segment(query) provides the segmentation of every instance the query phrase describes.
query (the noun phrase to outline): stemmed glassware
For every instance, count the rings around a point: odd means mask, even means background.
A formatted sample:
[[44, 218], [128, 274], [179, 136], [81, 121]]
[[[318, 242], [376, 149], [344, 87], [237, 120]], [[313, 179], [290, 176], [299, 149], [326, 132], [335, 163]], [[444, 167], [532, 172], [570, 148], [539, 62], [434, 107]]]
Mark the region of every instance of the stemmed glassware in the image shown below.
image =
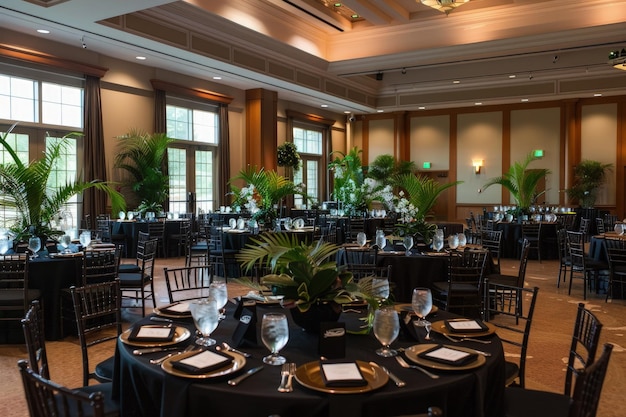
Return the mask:
[[225, 306], [228, 300], [227, 287], [226, 283], [222, 281], [213, 281], [209, 286], [209, 296], [216, 301], [217, 307], [220, 314], [219, 318], [221, 320], [225, 318], [225, 316], [222, 310]]
[[372, 288], [371, 290], [372, 294], [378, 301], [379, 305], [381, 305], [389, 298], [390, 294], [390, 289], [389, 282], [387, 278], [373, 278], [371, 284]]
[[385, 248], [387, 241], [384, 232], [381, 230], [377, 230], [376, 235], [376, 245], [378, 246], [379, 250], [384, 250], [384, 246]]
[[134, 212], [130, 211], [127, 213], [127, 217], [129, 221], [132, 221], [134, 217]]
[[443, 248], [444, 244], [443, 238], [442, 236], [434, 235], [432, 239], [433, 239], [432, 245], [434, 250], [435, 249], [438, 252]]
[[11, 242], [8, 238], [4, 237], [3, 237], [1, 238], [0, 239], [0, 255], [2, 255], [6, 254], [10, 247]]
[[211, 346], [217, 344], [215, 339], [210, 338], [211, 333], [216, 329], [219, 323], [219, 310], [216, 300], [212, 298], [205, 299], [195, 300], [190, 302], [189, 306], [196, 328], [202, 333], [203, 337], [196, 339], [195, 343], [202, 346]]
[[31, 257], [31, 259], [37, 258], [38, 256], [37, 252], [41, 249], [41, 239], [38, 237], [30, 237], [28, 243], [28, 248], [33, 254]]
[[279, 351], [285, 346], [289, 338], [289, 332], [287, 319], [284, 313], [268, 313], [263, 316], [261, 328], [261, 338], [265, 346], [270, 350], [271, 354], [263, 358], [263, 362], [270, 365], [281, 365], [286, 362], [286, 358], [279, 355]]
[[464, 248], [467, 244], [467, 239], [465, 234], [463, 233], [459, 233], [457, 234], [458, 238], [458, 248]]
[[365, 233], [363, 232], [359, 232], [357, 235], [356, 239], [357, 243], [360, 247], [364, 247], [366, 245], [367, 241], [367, 237]]
[[373, 325], [373, 329], [375, 337], [383, 346], [375, 351], [377, 355], [385, 357], [397, 356], [397, 351], [390, 348], [390, 344], [398, 337], [400, 328], [398, 315], [394, 307], [383, 307], [375, 311]]
[[62, 253], [69, 253], [71, 252], [69, 248], [69, 247], [71, 243], [71, 236], [67, 234], [63, 235], [59, 238], [59, 243], [63, 249]]
[[430, 289], [426, 288], [418, 288], [413, 289], [412, 302], [412, 307], [418, 318], [417, 322], [415, 322], [415, 326], [420, 327], [424, 327], [426, 331], [426, 335], [425, 340], [430, 340], [431, 323], [424, 318], [431, 312], [433, 304], [432, 301], [432, 294]]
[[81, 232], [79, 236], [79, 240], [83, 248], [83, 250], [87, 249], [91, 242], [91, 231], [90, 231], [84, 230], [86, 231]]
[[459, 245], [459, 240], [458, 235], [454, 234], [448, 236], [448, 245], [451, 250], [456, 250]]
[[405, 248], [405, 254], [406, 256], [410, 256], [411, 252], [410, 252], [414, 244], [414, 241], [412, 236], [405, 236], [403, 239], [403, 245]]
[[126, 217], [126, 213], [124, 211], [120, 211], [118, 214], [120, 220], [123, 221]]

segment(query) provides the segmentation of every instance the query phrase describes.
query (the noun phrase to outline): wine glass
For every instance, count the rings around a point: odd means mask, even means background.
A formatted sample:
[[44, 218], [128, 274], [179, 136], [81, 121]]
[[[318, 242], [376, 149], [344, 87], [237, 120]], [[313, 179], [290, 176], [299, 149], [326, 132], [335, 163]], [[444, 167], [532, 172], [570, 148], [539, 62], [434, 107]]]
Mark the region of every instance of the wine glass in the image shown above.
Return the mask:
[[72, 237], [67, 234], [63, 235], [59, 238], [59, 243], [63, 249], [62, 253], [70, 253], [70, 251], [69, 247], [71, 243], [71, 238]]
[[410, 251], [412, 248], [414, 244], [414, 241], [412, 236], [405, 236], [403, 239], [403, 245], [405, 248], [405, 252], [406, 256], [410, 256]]
[[129, 221], [132, 221], [134, 217], [134, 212], [130, 211], [127, 213], [127, 217]]
[[467, 244], [467, 238], [465, 234], [463, 233], [459, 233], [457, 234], [458, 238], [458, 247], [460, 248], [464, 248]]
[[455, 250], [459, 246], [459, 242], [458, 235], [454, 234], [448, 236], [448, 245], [451, 250]]
[[413, 289], [412, 302], [412, 307], [418, 318], [417, 322], [415, 322], [415, 326], [420, 327], [424, 327], [427, 333], [425, 340], [430, 340], [431, 323], [424, 318], [431, 312], [433, 304], [432, 301], [432, 294], [430, 289], [426, 288], [418, 288]]
[[379, 301], [379, 305], [389, 298], [390, 294], [390, 287], [389, 282], [387, 278], [373, 278], [371, 284], [372, 290], [371, 288], [372, 295]]
[[126, 213], [124, 211], [120, 211], [118, 214], [119, 219], [122, 221], [126, 218]]
[[225, 306], [227, 302], [228, 297], [227, 292], [227, 286], [225, 282], [221, 281], [213, 281], [209, 286], [209, 297], [216, 301], [217, 307], [220, 312], [220, 320], [226, 318], [222, 311]]
[[285, 346], [289, 338], [289, 332], [287, 319], [284, 313], [268, 313], [263, 315], [261, 330], [261, 339], [265, 346], [270, 350], [271, 354], [263, 358], [263, 362], [270, 365], [281, 365], [286, 362], [286, 358], [278, 354], [281, 349]]
[[357, 235], [356, 240], [358, 244], [360, 247], [364, 247], [366, 245], [367, 241], [367, 237], [365, 233], [363, 232], [359, 232]]
[[28, 243], [28, 249], [34, 253], [31, 257], [31, 259], [37, 258], [38, 257], [37, 253], [41, 248], [41, 239], [38, 237], [30, 237]]
[[394, 307], [384, 307], [375, 311], [373, 326], [374, 334], [376, 338], [383, 346], [375, 351], [377, 355], [385, 357], [397, 356], [397, 351], [390, 348], [390, 344], [398, 337], [400, 325], [398, 315]]
[[433, 244], [432, 242], [433, 249], [434, 249], [438, 252], [443, 248], [444, 244], [443, 237], [439, 236], [440, 235], [437, 235], [433, 236]]
[[203, 337], [196, 339], [196, 344], [203, 346], [211, 346], [217, 343], [214, 339], [210, 338], [210, 334], [217, 328], [219, 321], [219, 311], [216, 300], [212, 298], [207, 299], [193, 300], [189, 303], [189, 308], [193, 318], [196, 328], [202, 333]]
[[90, 245], [91, 241], [91, 231], [84, 230], [86, 231], [81, 232], [79, 236], [79, 240], [83, 248], [84, 249], [85, 249]]
[[378, 246], [379, 250], [383, 250], [387, 243], [387, 241], [383, 231], [379, 230], [376, 234], [376, 245]]

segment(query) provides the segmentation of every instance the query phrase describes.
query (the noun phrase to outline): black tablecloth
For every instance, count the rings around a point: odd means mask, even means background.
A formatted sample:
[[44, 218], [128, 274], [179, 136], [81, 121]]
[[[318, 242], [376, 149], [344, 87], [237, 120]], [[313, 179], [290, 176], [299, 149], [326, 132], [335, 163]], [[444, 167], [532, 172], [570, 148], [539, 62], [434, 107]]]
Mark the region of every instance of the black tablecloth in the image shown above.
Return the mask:
[[[136, 256], [136, 250], [139, 231], [148, 233], [148, 222], [144, 221], [127, 221], [111, 220], [112, 228], [111, 226], [112, 234], [123, 234], [126, 236], [127, 248], [127, 257], [132, 258]], [[165, 231], [164, 242], [168, 243], [168, 237], [180, 233], [180, 222], [185, 221], [183, 218], [178, 220], [169, 220], [165, 221]]]
[[[501, 253], [501, 257], [519, 259], [521, 254], [521, 245], [520, 240], [522, 236], [521, 223], [516, 223], [501, 222], [494, 224], [494, 230], [502, 230]], [[558, 249], [556, 237], [557, 223], [542, 223], [541, 230], [541, 259], [558, 259]]]
[[432, 283], [438, 281], [447, 281], [447, 256], [421, 255], [415, 254], [410, 256], [400, 255], [390, 255], [383, 252], [378, 253], [377, 262], [379, 266], [392, 266], [392, 276], [390, 281], [395, 302], [411, 302], [412, 292], [415, 287], [423, 287], [432, 288]]
[[[121, 402], [122, 417], [148, 416], [152, 417], [189, 416], [265, 416], [278, 414], [284, 417], [329, 416], [334, 417], [403, 415], [424, 412], [428, 406], [440, 406], [447, 417], [498, 416], [503, 415], [504, 357], [501, 345], [496, 335], [491, 344], [478, 346], [466, 341], [465, 346], [477, 347], [493, 354], [482, 367], [469, 371], [439, 372], [442, 378], [434, 380], [414, 370], [401, 368], [393, 358], [382, 358], [374, 352], [380, 345], [372, 335], [349, 335], [347, 341], [347, 357], [351, 360], [374, 361], [389, 368], [407, 383], [406, 387], [398, 388], [391, 382], [377, 391], [352, 395], [333, 395], [307, 389], [294, 380], [294, 392], [286, 394], [277, 392], [280, 376], [280, 367], [267, 366], [261, 371], [234, 388], [226, 383], [229, 378], [198, 380], [177, 377], [167, 374], [157, 366], [149, 364], [149, 359], [162, 356], [163, 352], [134, 357], [131, 347], [118, 342], [117, 351], [118, 373], [114, 389]], [[281, 352], [287, 359], [300, 365], [319, 360], [316, 337], [290, 325], [290, 341]], [[222, 322], [212, 336], [219, 341], [229, 341], [237, 321], [229, 318]], [[262, 364], [261, 358], [269, 353], [259, 341], [259, 346], [242, 348], [254, 355], [247, 360], [245, 370]], [[418, 342], [402, 336], [392, 347], [408, 347]], [[450, 313], [439, 312], [433, 320], [451, 317]], [[257, 308], [258, 315], [278, 308]], [[193, 329], [193, 323], [180, 321], [180, 325]]]

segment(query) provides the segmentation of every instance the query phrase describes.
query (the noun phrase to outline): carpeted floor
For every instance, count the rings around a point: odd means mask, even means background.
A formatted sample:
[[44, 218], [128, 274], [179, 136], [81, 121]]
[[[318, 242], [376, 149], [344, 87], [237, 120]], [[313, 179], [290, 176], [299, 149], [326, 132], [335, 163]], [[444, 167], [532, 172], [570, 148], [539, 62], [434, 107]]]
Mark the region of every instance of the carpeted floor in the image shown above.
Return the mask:
[[[558, 262], [545, 260], [541, 264], [534, 260], [529, 262], [526, 279], [526, 286], [536, 286], [540, 288], [530, 341], [526, 375], [528, 388], [557, 392], [562, 392], [564, 387], [565, 361], [569, 347], [577, 306], [582, 300], [582, 281], [575, 281], [571, 296], [567, 296], [567, 290], [562, 284], [560, 289], [556, 289], [556, 277], [558, 273]], [[620, 417], [625, 415], [626, 403], [626, 362], [624, 353], [626, 326], [626, 300], [616, 300], [605, 304], [604, 296], [592, 294], [586, 302], [586, 307], [595, 312], [604, 325], [600, 343], [610, 342], [615, 345], [603, 390], [598, 417]], [[28, 413], [16, 364], [18, 359], [26, 357], [24, 346], [0, 345], [0, 390], [4, 399], [0, 404], [0, 417], [27, 417]], [[61, 341], [47, 343], [47, 347], [52, 379], [67, 386], [80, 386], [81, 380], [80, 349], [76, 338], [67, 338]], [[157, 272], [156, 281], [157, 302], [161, 304], [167, 304], [167, 294], [163, 278], [163, 266], [181, 266], [181, 259], [159, 259], [155, 268]], [[503, 273], [516, 274], [518, 260], [502, 260]], [[112, 354], [114, 347], [110, 345], [103, 348], [93, 359], [94, 364]], [[128, 309], [123, 317], [130, 324], [140, 317], [139, 310]], [[248, 289], [229, 283], [229, 296], [247, 293]]]

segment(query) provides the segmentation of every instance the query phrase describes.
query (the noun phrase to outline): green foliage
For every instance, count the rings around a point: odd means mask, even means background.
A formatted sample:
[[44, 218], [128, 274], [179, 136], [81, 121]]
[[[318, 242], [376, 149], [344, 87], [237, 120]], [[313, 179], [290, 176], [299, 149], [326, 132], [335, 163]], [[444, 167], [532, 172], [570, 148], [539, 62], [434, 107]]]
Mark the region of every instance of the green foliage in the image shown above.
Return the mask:
[[587, 208], [592, 208], [595, 204], [598, 188], [606, 181], [606, 172], [612, 169], [613, 164], [602, 164], [601, 162], [590, 160], [583, 160], [573, 168], [573, 174], [574, 178], [572, 187], [566, 190], [570, 198], [579, 201], [582, 207]]
[[12, 161], [0, 165], [0, 205], [13, 208], [17, 211], [18, 217], [11, 228], [17, 235], [18, 240], [22, 239], [29, 235], [56, 237], [64, 232], [52, 229], [50, 225], [52, 220], [68, 201], [72, 197], [92, 187], [107, 193], [111, 200], [114, 212], [125, 209], [125, 202], [123, 196], [113, 189], [110, 184], [100, 181], [85, 182], [78, 180], [68, 182], [55, 188], [49, 186], [51, 173], [57, 166], [67, 144], [67, 138], [81, 134], [75, 133], [66, 135], [59, 141], [49, 146], [43, 158], [26, 164], [21, 161], [15, 151], [5, 139], [15, 127], [15, 123], [4, 135], [0, 136], [0, 144], [10, 156]]
[[331, 153], [338, 155], [329, 165], [329, 169], [334, 172], [334, 177], [333, 198], [342, 202], [347, 214], [351, 215], [356, 213], [357, 211], [367, 209], [363, 194], [362, 187], [364, 180], [364, 174], [360, 155], [362, 151], [355, 147], [346, 154], [338, 151]]
[[142, 204], [149, 207], [162, 206], [169, 194], [169, 177], [163, 173], [163, 164], [169, 144], [174, 140], [161, 133], [150, 134], [139, 130], [132, 130], [125, 135], [119, 137], [118, 152], [115, 158], [114, 166], [123, 169], [131, 175], [132, 179], [129, 183]]
[[416, 170], [415, 163], [411, 161], [397, 161], [391, 154], [384, 154], [377, 157], [368, 168], [367, 176], [376, 180], [382, 185], [386, 185], [390, 183], [392, 178], [399, 175], [410, 174]]
[[353, 298], [346, 288], [352, 281], [352, 274], [347, 271], [340, 271], [337, 267], [336, 262], [328, 259], [338, 251], [339, 246], [321, 241], [311, 244], [299, 242], [297, 237], [292, 235], [279, 233], [265, 233], [239, 252], [237, 259], [241, 262], [244, 269], [250, 270], [258, 264], [268, 267], [272, 273], [262, 277], [262, 284], [276, 287], [279, 294], [284, 295], [287, 300], [293, 300], [298, 309], [303, 312], [308, 310], [313, 304], [320, 302], [334, 302], [340, 304], [351, 302]]
[[504, 175], [491, 179], [483, 186], [483, 190], [488, 188], [493, 185], [497, 184], [502, 186], [510, 192], [516, 201], [520, 209], [525, 212], [535, 202], [536, 198], [543, 194], [545, 191], [537, 193], [537, 186], [540, 180], [550, 174], [550, 170], [546, 169], [528, 170], [528, 165], [539, 158], [534, 156], [533, 153], [529, 153], [526, 157], [524, 161], [514, 163]]
[[301, 162], [301, 159], [296, 146], [293, 142], [286, 142], [277, 148], [277, 162], [278, 166], [285, 167], [290, 167], [295, 170], [298, 170]]

